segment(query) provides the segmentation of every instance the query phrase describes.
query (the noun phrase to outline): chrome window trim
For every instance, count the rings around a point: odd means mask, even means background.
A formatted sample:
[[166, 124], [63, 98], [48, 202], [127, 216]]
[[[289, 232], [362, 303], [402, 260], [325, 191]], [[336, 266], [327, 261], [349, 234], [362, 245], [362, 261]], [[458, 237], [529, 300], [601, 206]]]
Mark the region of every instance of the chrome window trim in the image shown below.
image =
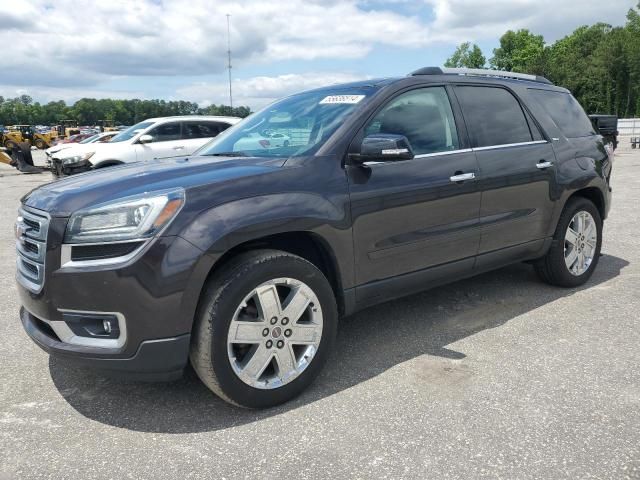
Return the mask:
[[508, 144], [493, 145], [480, 147], [475, 147], [471, 149], [474, 151], [479, 151], [499, 149], [529, 145], [542, 144], [550, 143], [545, 140], [538, 140], [536, 141], [521, 142]]
[[[544, 144], [548, 144], [548, 140], [539, 140], [535, 141], [521, 142], [516, 143], [495, 145], [453, 150], [423, 154], [414, 155], [413, 159], [427, 158], [447, 155], [489, 150], [500, 149], [529, 145]], [[363, 165], [367, 165], [390, 164], [405, 161], [410, 161], [411, 159], [406, 160], [373, 161], [363, 162]]]
[[468, 148], [467, 149], [463, 149], [449, 150], [446, 151], [415, 155], [414, 158], [427, 158], [437, 156], [456, 154], [463, 153], [468, 153], [472, 152], [472, 149]]
[[415, 159], [434, 157], [446, 155], [465, 153], [470, 153], [474, 150], [468, 147], [467, 149], [463, 149], [449, 150], [425, 154], [421, 154], [415, 155], [412, 159], [402, 160], [374, 161], [363, 162], [363, 165], [368, 165], [389, 164], [393, 164], [408, 161]]

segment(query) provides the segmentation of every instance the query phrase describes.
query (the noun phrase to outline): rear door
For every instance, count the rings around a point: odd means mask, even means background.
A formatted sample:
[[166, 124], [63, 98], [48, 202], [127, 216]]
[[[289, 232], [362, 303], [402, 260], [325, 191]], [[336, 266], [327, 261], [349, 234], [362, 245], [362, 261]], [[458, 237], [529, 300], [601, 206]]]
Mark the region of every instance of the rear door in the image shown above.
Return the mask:
[[[478, 220], [480, 197], [474, 178], [478, 171], [475, 156], [461, 141], [451, 102], [444, 85], [414, 89], [399, 94], [387, 102], [366, 125], [355, 141], [369, 134], [387, 133], [407, 136], [416, 157], [405, 161], [376, 161], [363, 165], [348, 165], [357, 281], [359, 285], [357, 295], [359, 301], [368, 301], [374, 297], [397, 296], [396, 287], [407, 288], [406, 283], [392, 287], [382, 280], [426, 270], [439, 265], [447, 265], [446, 273], [455, 274], [471, 270], [479, 243]], [[424, 276], [405, 277], [410, 282], [424, 284]], [[456, 175], [466, 175], [467, 180], [456, 181]]]
[[[554, 164], [555, 158], [552, 146], [542, 135], [533, 120], [512, 91], [501, 86], [459, 85], [454, 88], [462, 109], [473, 149], [476, 154], [479, 167], [478, 186], [482, 193], [480, 212], [481, 235], [479, 255], [519, 246], [511, 251], [517, 256], [522, 253], [522, 249], [530, 248], [535, 250], [546, 236], [553, 213], [554, 203], [552, 196], [556, 172]], [[482, 263], [481, 257], [477, 260]]]

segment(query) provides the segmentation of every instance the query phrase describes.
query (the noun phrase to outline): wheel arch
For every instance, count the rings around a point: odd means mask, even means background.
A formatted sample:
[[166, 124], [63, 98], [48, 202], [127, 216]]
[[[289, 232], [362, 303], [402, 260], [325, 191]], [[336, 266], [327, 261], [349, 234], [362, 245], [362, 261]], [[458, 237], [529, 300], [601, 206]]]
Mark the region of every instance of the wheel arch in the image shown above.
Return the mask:
[[602, 220], [604, 220], [606, 216], [606, 208], [604, 196], [600, 189], [592, 186], [580, 189], [572, 193], [567, 199], [565, 203], [565, 206], [572, 198], [581, 197], [591, 201], [595, 205], [599, 212]]
[[329, 282], [336, 298], [339, 312], [343, 313], [345, 309], [342, 280], [338, 261], [334, 251], [327, 240], [317, 233], [299, 230], [272, 234], [248, 240], [233, 246], [217, 259], [210, 269], [198, 295], [199, 298], [207, 283], [219, 270], [231, 260], [239, 255], [253, 250], [272, 249], [279, 250], [299, 256], [316, 266], [325, 276]]

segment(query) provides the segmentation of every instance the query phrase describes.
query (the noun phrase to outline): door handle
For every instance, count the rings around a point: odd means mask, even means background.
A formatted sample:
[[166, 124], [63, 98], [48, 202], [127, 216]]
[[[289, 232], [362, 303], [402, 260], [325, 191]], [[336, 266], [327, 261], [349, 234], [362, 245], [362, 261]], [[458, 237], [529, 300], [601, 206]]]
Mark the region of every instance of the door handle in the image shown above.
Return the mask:
[[553, 163], [549, 161], [542, 160], [536, 164], [536, 167], [539, 169], [546, 169], [554, 165], [553, 164]]
[[173, 149], [176, 150], [180, 150], [184, 149], [184, 146], [174, 146]]
[[475, 173], [471, 172], [472, 173], [466, 173], [456, 172], [456, 174], [450, 177], [450, 181], [453, 182], [462, 182], [467, 180], [471, 180], [475, 178]]

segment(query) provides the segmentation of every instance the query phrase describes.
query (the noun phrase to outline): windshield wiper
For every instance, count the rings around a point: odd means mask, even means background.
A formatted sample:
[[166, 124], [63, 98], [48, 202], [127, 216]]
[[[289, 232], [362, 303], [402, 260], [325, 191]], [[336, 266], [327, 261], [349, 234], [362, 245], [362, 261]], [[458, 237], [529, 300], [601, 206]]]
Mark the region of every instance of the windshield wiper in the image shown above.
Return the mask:
[[242, 152], [223, 152], [219, 153], [213, 153], [205, 155], [207, 156], [219, 156], [238, 157], [244, 157], [248, 156], [248, 155]]

